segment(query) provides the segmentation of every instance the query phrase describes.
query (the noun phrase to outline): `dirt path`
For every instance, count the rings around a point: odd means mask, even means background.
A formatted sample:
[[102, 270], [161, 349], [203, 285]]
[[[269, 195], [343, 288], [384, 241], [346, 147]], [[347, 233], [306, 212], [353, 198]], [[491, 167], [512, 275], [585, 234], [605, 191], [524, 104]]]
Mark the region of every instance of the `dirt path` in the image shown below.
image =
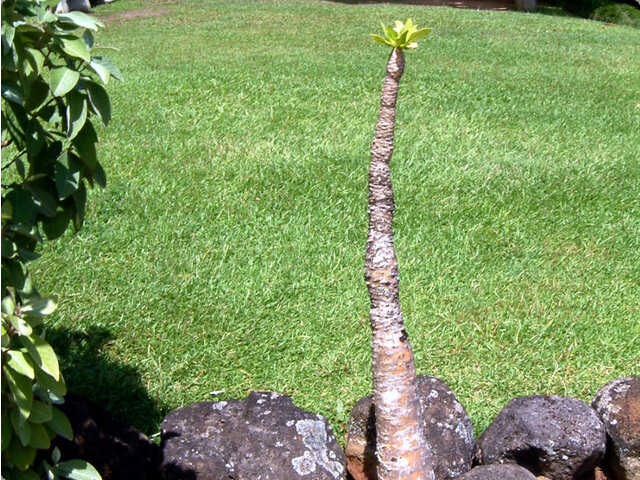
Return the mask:
[[[514, 9], [514, 0], [402, 0], [395, 3], [414, 5], [437, 6], [447, 6], [456, 8], [480, 10], [510, 10]], [[357, 1], [349, 0], [345, 1], [337, 0], [332, 0], [339, 3], [358, 4], [366, 4], [383, 3], [383, 2], [368, 0]]]
[[101, 20], [107, 22], [114, 20], [125, 20], [148, 17], [159, 17], [171, 13], [171, 10], [167, 8], [162, 8], [162, 6], [176, 4], [175, 0], [169, 0], [167, 1], [162, 1], [150, 2], [149, 7], [143, 9], [131, 10], [112, 14], [101, 17]]

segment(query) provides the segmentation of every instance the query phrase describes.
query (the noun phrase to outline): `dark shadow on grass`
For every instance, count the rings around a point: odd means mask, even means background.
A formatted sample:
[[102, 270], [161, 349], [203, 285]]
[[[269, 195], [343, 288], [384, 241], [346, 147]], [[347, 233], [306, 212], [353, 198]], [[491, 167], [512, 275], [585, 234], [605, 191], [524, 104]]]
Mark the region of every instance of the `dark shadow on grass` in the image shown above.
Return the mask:
[[105, 357], [103, 351], [112, 339], [112, 335], [106, 328], [92, 326], [85, 329], [74, 329], [62, 327], [47, 329], [46, 335], [59, 357], [61, 368], [69, 392], [80, 395], [109, 411], [112, 415], [148, 435], [158, 432], [163, 414], [167, 409], [161, 407], [157, 401], [150, 397], [137, 370], [133, 367]]
[[[626, 10], [627, 14], [631, 10], [640, 10], [640, 4], [635, 0], [592, 0], [580, 2], [576, 2], [571, 0], [548, 0], [544, 4], [540, 4], [535, 13], [553, 16], [596, 19], [607, 23], [607, 18], [598, 18], [599, 9], [603, 7], [611, 7], [610, 13], [615, 15], [617, 11], [620, 15], [625, 15], [625, 5], [629, 6], [634, 8]], [[625, 22], [620, 22], [621, 19], [611, 18], [610, 20], [615, 23], [626, 24]]]
[[560, 17], [575, 17], [572, 15], [560, 7], [558, 6], [543, 6], [536, 9], [535, 13], [544, 15]]

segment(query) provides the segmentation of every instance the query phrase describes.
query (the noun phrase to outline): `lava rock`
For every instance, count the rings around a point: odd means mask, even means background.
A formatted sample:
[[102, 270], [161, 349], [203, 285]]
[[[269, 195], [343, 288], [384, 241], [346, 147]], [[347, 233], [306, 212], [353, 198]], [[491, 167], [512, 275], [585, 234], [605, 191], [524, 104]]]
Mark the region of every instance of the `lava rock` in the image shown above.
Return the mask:
[[[465, 410], [445, 383], [438, 378], [427, 376], [418, 376], [417, 383], [423, 417], [422, 432], [430, 447], [435, 476], [440, 480], [450, 480], [459, 477], [471, 468], [474, 443], [473, 427]], [[347, 459], [347, 469], [354, 480], [376, 480], [377, 459], [375, 454], [376, 446], [375, 412], [372, 395], [359, 400], [352, 410], [349, 422], [346, 451]]]
[[74, 434], [73, 442], [58, 436], [52, 444], [60, 449], [62, 460], [77, 459], [85, 460], [93, 465], [101, 475], [103, 480], [143, 480], [156, 478], [159, 448], [140, 432], [134, 428], [123, 423], [104, 409], [92, 403], [83, 397], [69, 393], [65, 397], [65, 403], [58, 407], [69, 418]]
[[295, 407], [288, 396], [267, 392], [252, 392], [245, 400], [197, 403], [174, 411], [167, 415], [162, 424], [162, 449], [163, 457], [160, 470], [161, 478], [168, 480], [188, 479], [209, 480], [229, 479], [242, 480], [277, 480], [300, 479], [327, 480], [346, 479], [346, 459], [327, 421], [322, 416], [309, 413]]
[[605, 426], [608, 439], [608, 451], [606, 461], [614, 472], [618, 480], [640, 480], [640, 378], [632, 377], [616, 379], [610, 382], [598, 391], [592, 403], [593, 408], [597, 411]]
[[488, 465], [476, 466], [458, 480], [536, 480], [533, 474], [524, 468], [517, 465], [501, 464], [497, 464], [493, 465]]
[[536, 475], [541, 475], [557, 480], [578, 480], [585, 475], [592, 473], [605, 454], [606, 438], [604, 425], [594, 410], [578, 399], [564, 397], [536, 395], [514, 399], [500, 412], [494, 421], [479, 438], [476, 444], [474, 460], [477, 464], [509, 463], [518, 464]]

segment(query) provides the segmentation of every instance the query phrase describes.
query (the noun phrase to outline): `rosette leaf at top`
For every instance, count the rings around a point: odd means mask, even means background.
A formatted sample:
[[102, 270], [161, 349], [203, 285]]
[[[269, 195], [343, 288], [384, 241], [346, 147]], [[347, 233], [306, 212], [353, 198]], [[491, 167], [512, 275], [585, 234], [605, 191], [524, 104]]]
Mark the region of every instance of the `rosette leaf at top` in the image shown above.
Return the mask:
[[372, 39], [377, 43], [390, 46], [394, 48], [407, 49], [414, 49], [418, 46], [417, 42], [429, 34], [432, 28], [425, 28], [419, 29], [417, 25], [413, 23], [412, 19], [407, 19], [404, 23], [397, 20], [394, 22], [394, 26], [389, 25], [385, 25], [381, 22], [382, 29], [384, 33], [384, 37], [376, 34], [371, 34]]

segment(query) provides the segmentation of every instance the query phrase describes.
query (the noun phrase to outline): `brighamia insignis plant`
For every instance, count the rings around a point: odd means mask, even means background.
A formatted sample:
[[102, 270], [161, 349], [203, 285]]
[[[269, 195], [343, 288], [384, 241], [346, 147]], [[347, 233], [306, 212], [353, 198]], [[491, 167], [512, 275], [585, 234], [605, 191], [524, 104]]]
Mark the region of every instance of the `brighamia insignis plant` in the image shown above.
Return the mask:
[[365, 262], [365, 278], [371, 300], [370, 317], [372, 331], [373, 385], [377, 435], [376, 444], [378, 464], [377, 470], [378, 480], [433, 480], [434, 476], [429, 449], [421, 434], [422, 415], [418, 398], [414, 357], [404, 325], [399, 300], [398, 266], [394, 248], [392, 226], [394, 203], [389, 164], [393, 152], [396, 105], [400, 80], [405, 66], [403, 49], [417, 48], [416, 42], [428, 34], [430, 29], [418, 29], [410, 19], [403, 23], [396, 20], [395, 27], [382, 25], [386, 37], [372, 35], [374, 41], [393, 47], [388, 63], [381, 98], [381, 104], [372, 147], [369, 175], [369, 226]]

